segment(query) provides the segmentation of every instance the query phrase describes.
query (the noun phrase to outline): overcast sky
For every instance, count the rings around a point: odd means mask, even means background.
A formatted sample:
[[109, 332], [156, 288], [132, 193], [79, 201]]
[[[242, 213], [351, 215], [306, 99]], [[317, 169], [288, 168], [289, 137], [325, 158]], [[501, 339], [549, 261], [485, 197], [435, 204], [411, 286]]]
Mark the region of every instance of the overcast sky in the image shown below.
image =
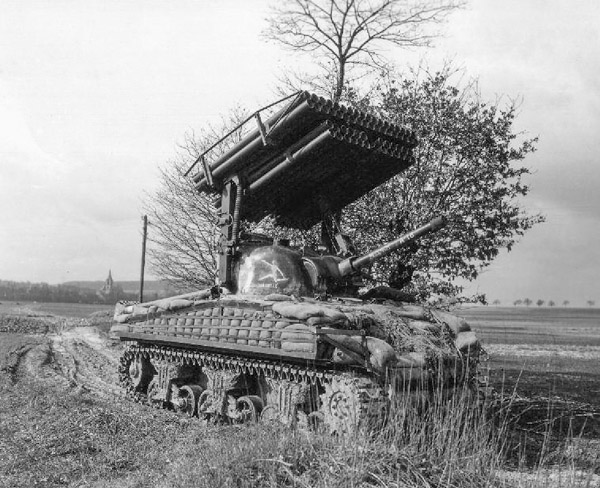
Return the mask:
[[[253, 109], [273, 100], [277, 75], [287, 66], [297, 66], [301, 60], [260, 39], [269, 1], [219, 0], [124, 1], [108, 0], [0, 0], [0, 279], [57, 282], [104, 278], [111, 267], [116, 281], [138, 277], [143, 193], [157, 186], [157, 167], [173, 156], [185, 133], [215, 121], [238, 102]], [[533, 191], [523, 204], [532, 212], [543, 211], [548, 221], [531, 230], [510, 253], [504, 253], [468, 288], [506, 302], [525, 297], [584, 304], [589, 298], [600, 302], [600, 164], [600, 1], [477, 0], [451, 17], [434, 49], [415, 52], [391, 51], [387, 54], [399, 67], [425, 58], [433, 68], [449, 57], [470, 76], [478, 77], [482, 95], [491, 100], [503, 94], [523, 98], [516, 127], [540, 138], [537, 152], [525, 161], [535, 173], [529, 180]]]

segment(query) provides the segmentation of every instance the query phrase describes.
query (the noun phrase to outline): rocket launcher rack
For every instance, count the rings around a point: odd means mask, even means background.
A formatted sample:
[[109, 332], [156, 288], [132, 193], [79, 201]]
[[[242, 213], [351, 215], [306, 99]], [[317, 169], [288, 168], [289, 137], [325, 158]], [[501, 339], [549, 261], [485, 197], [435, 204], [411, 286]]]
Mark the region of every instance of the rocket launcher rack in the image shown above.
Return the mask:
[[[322, 220], [325, 214], [332, 215], [413, 163], [412, 149], [417, 143], [414, 133], [405, 128], [361, 111], [338, 104], [306, 92], [298, 92], [260, 110], [248, 118], [199, 157], [186, 174], [202, 163], [193, 178], [197, 190], [203, 192], [218, 191], [221, 195], [221, 215], [229, 216], [233, 222], [243, 219], [256, 222], [271, 214], [278, 224], [293, 228], [306, 229]], [[211, 160], [210, 155], [220, 144], [224, 143], [254, 118], [257, 126], [227, 151]], [[267, 109], [285, 104], [269, 116], [264, 116]], [[234, 229], [230, 239], [235, 240], [238, 232]]]

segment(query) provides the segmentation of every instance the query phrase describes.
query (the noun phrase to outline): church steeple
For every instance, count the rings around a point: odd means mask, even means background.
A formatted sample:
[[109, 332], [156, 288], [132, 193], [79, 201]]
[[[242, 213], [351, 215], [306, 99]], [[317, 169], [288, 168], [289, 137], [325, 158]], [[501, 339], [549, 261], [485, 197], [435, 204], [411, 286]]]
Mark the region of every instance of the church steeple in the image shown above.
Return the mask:
[[100, 291], [102, 293], [106, 295], [111, 294], [113, 290], [114, 286], [114, 281], [112, 277], [112, 273], [109, 269], [109, 273]]
[[101, 299], [107, 303], [116, 301], [120, 297], [122, 297], [124, 293], [122, 288], [114, 282], [112, 275], [112, 271], [113, 270], [109, 269], [109, 273], [102, 286], [98, 291], [97, 294]]

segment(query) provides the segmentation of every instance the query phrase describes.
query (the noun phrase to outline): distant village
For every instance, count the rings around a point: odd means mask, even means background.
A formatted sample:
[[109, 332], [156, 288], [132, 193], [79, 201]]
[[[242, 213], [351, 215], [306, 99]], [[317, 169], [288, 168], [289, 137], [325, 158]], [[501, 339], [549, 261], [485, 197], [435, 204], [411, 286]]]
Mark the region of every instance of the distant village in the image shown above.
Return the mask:
[[[44, 302], [113, 304], [120, 300], [139, 300], [139, 281], [127, 281], [117, 282], [113, 279], [112, 270], [109, 270], [107, 278], [103, 281], [76, 281], [55, 285], [51, 285], [47, 283], [35, 283], [0, 280], [0, 300], [13, 301], [29, 301]], [[175, 290], [166, 283], [158, 280], [150, 280], [145, 282], [144, 289], [144, 302], [176, 294]]]

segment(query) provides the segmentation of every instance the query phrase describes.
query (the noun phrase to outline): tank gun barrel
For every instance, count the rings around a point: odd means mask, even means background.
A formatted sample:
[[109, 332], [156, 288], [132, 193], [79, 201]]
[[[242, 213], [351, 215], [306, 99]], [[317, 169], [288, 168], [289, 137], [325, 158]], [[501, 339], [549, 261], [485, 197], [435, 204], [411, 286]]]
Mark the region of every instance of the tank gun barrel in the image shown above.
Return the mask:
[[400, 248], [412, 242], [418, 238], [429, 233], [436, 231], [445, 226], [447, 220], [443, 217], [437, 217], [426, 224], [364, 255], [357, 257], [351, 257], [339, 262], [338, 266], [341, 276], [346, 276], [390, 254]]

